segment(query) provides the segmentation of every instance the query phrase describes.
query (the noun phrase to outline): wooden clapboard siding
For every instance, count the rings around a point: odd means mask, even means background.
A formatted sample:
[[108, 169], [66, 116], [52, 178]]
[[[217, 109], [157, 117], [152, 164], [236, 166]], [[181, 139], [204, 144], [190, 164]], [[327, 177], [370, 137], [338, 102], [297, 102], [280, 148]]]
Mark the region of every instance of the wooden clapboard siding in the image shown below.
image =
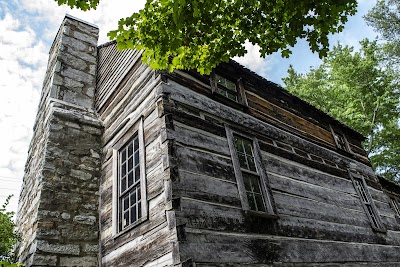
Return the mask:
[[[400, 232], [392, 212], [371, 168], [358, 160], [341, 154], [290, 132], [259, 120], [239, 110], [235, 110], [205, 96], [168, 80], [169, 86], [162, 89], [170, 96], [167, 111], [169, 115], [169, 125], [163, 134], [173, 143], [172, 155], [176, 172], [172, 186], [172, 196], [176, 201], [176, 223], [181, 226], [178, 235], [181, 261], [187, 260], [201, 266], [282, 266], [291, 263], [301, 266], [321, 266], [329, 264], [350, 264], [354, 266], [361, 266], [373, 262], [388, 266], [400, 261], [400, 256], [396, 252], [400, 247]], [[269, 179], [273, 199], [276, 206], [278, 218], [261, 217], [243, 211], [240, 200], [225, 131], [224, 124], [259, 139], [262, 159]], [[350, 177], [347, 172], [347, 168], [352, 168], [364, 174], [368, 181], [368, 188], [383, 222], [388, 231], [384, 233], [378, 233], [373, 230]]]
[[[160, 114], [157, 102], [160, 96], [157, 91], [161, 83], [160, 76], [154, 76], [154, 72], [140, 62], [140, 53], [131, 50], [118, 52], [114, 43], [99, 48], [99, 59], [98, 82], [96, 94], [97, 103], [96, 107], [100, 118], [104, 124], [102, 178], [100, 189], [100, 222], [101, 226], [100, 245], [102, 266], [155, 266], [159, 263], [172, 263], [173, 243], [176, 239], [176, 233], [173, 227], [173, 221], [169, 220], [167, 215], [171, 207], [169, 202], [170, 194], [164, 183], [169, 180], [169, 170], [164, 167], [163, 160], [168, 154], [168, 141], [161, 140], [161, 134], [165, 126], [165, 119]], [[127, 133], [141, 118], [143, 122], [147, 203], [148, 203], [148, 219], [130, 230], [115, 236], [113, 228], [113, 180], [117, 179], [113, 175], [113, 147], [119, 139]]]

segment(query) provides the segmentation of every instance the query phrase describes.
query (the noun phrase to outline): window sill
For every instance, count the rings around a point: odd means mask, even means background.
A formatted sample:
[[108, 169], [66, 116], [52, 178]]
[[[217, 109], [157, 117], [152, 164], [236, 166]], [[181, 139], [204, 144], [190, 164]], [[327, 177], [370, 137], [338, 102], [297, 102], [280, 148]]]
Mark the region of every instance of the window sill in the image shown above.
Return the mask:
[[146, 217], [142, 217], [137, 221], [133, 223], [126, 228], [122, 230], [113, 236], [114, 241], [115, 240], [131, 231], [132, 229], [137, 227], [139, 225], [144, 222], [149, 218]]
[[212, 92], [212, 98], [217, 101], [223, 104], [230, 106], [230, 107], [244, 111], [244, 110], [248, 109], [248, 106], [243, 103], [232, 100], [223, 96], [216, 92]]
[[280, 218], [279, 215], [276, 214], [272, 214], [264, 212], [257, 211], [251, 210], [244, 210], [245, 214], [250, 216], [254, 216], [266, 218], [271, 219], [275, 219], [275, 220]]
[[387, 230], [383, 228], [380, 228], [372, 227], [373, 231], [379, 233], [386, 234], [387, 232]]

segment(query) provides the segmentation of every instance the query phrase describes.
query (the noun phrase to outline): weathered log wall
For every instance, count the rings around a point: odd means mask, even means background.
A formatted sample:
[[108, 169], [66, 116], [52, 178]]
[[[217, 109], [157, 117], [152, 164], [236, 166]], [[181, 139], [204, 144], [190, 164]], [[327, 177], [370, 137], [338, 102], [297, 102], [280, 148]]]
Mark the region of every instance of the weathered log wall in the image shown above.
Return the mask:
[[[329, 144], [329, 132], [314, 126], [311, 122], [301, 121], [304, 128], [317, 130], [308, 136], [292, 130], [300, 126], [276, 127], [278, 121], [266, 120], [247, 110], [241, 111], [215, 101], [207, 90], [205, 82], [183, 73], [167, 74], [168, 84], [162, 86], [162, 91], [170, 96], [164, 100], [164, 108], [169, 114], [164, 135], [173, 143], [171, 151], [173, 160], [172, 192], [175, 205], [180, 262], [194, 263], [198, 266], [381, 266], [396, 266], [400, 264], [400, 226], [377, 179], [369, 165], [363, 159], [337, 152], [332, 145], [322, 145], [321, 140]], [[226, 125], [246, 134], [257, 137], [260, 145], [263, 162], [267, 171], [278, 218], [270, 218], [243, 211], [240, 200], [225, 130]], [[349, 169], [364, 175], [375, 205], [387, 231], [382, 233], [373, 230], [348, 173]], [[249, 95], [265, 106], [268, 101], [251, 91]]]
[[[103, 266], [195, 266], [283, 266], [396, 266], [400, 264], [400, 226], [361, 146], [362, 136], [273, 85], [257, 78], [252, 73], [243, 73], [252, 76], [243, 82], [248, 106], [225, 102], [211, 92], [208, 78], [191, 72], [154, 73], [140, 63], [138, 52], [117, 52], [115, 44], [111, 43], [99, 48], [99, 84], [96, 105], [100, 119], [104, 122], [102, 179], [100, 188], [101, 256]], [[113, 160], [112, 146], [142, 117], [144, 122], [148, 211], [149, 219], [122, 235], [115, 235], [112, 224]], [[267, 216], [243, 211], [226, 133], [226, 125], [238, 131], [257, 138], [266, 170], [277, 216]], [[349, 170], [363, 175], [386, 232], [374, 231], [350, 177]], [[348, 153], [337, 148], [332, 135], [331, 126], [345, 133], [353, 153]], [[233, 64], [223, 67], [238, 77], [238, 66]]]
[[[168, 143], [161, 139], [160, 133], [165, 124], [165, 118], [158, 108], [157, 102], [162, 98], [157, 89], [160, 83], [160, 76], [156, 77], [154, 72], [140, 62], [139, 54], [131, 51], [118, 52], [114, 43], [110, 43], [100, 48], [99, 57], [99, 73], [98, 78], [100, 85], [96, 93], [99, 118], [103, 121], [105, 129], [102, 141], [103, 145], [103, 153], [102, 176], [100, 190], [101, 258], [102, 266], [163, 266], [172, 264], [172, 254], [176, 233], [173, 226], [169, 187], [169, 167], [163, 160], [168, 154]], [[113, 174], [113, 145], [141, 118], [143, 119], [145, 151], [145, 163], [148, 209], [148, 219], [132, 229], [122, 234], [116, 234], [113, 228], [113, 180], [117, 179]]]

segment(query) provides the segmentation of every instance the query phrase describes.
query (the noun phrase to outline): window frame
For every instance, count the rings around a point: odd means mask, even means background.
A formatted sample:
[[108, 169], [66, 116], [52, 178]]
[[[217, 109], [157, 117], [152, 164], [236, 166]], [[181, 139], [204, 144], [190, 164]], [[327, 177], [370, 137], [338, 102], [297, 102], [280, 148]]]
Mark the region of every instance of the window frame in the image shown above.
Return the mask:
[[[386, 230], [379, 214], [376, 207], [373, 199], [368, 188], [368, 186], [363, 175], [358, 174], [349, 171], [349, 173], [354, 187], [356, 191], [362, 205], [365, 213], [368, 219], [373, 230], [379, 232], [386, 232]], [[359, 189], [357, 182], [361, 185], [363, 192]], [[370, 207], [373, 214], [373, 217], [371, 216], [370, 211], [368, 208], [368, 206]], [[366, 200], [363, 199], [365, 198]]]
[[[225, 100], [227, 100], [233, 103], [239, 104], [248, 107], [248, 103], [245, 94], [243, 80], [241, 77], [235, 80], [225, 75], [222, 75], [214, 70], [213, 70], [210, 75], [210, 82], [212, 94]], [[218, 92], [218, 85], [216, 75], [217, 75], [235, 84], [236, 85], [236, 89], [237, 101], [231, 99]]]
[[[349, 153], [353, 154], [353, 151], [352, 151], [349, 143], [345, 135], [341, 132], [334, 130], [332, 126], [330, 124], [330, 128], [332, 136], [334, 140], [336, 146], [339, 150], [348, 152]], [[340, 145], [337, 139], [339, 138], [343, 138], [344, 148]]]
[[[127, 129], [112, 147], [113, 151], [113, 173], [112, 177], [113, 181], [112, 208], [112, 223], [113, 233], [115, 237], [125, 233], [148, 219], [148, 208], [146, 186], [145, 159], [144, 128], [143, 130], [143, 117], [142, 117]], [[124, 228], [120, 229], [119, 225], [122, 218], [120, 218], [120, 202], [123, 194], [125, 195], [131, 191], [125, 191], [122, 195], [120, 192], [120, 179], [119, 174], [120, 160], [119, 156], [120, 152], [128, 143], [132, 141], [137, 134], [139, 146], [139, 162], [140, 178], [138, 183], [140, 183], [141, 203], [141, 217], [133, 223], [131, 223]], [[132, 186], [132, 191], [136, 186]]]
[[[242, 209], [246, 212], [263, 216], [270, 217], [277, 217], [273, 198], [272, 197], [272, 192], [269, 186], [269, 180], [264, 166], [262, 163], [262, 159], [260, 149], [257, 138], [253, 136], [249, 136], [240, 132], [234, 130], [227, 126], [226, 127], [226, 131], [230, 153], [234, 169], [235, 177], [236, 178], [239, 195], [241, 201]], [[266, 211], [258, 211], [251, 209], [248, 200], [245, 186], [243, 177], [243, 173], [242, 169], [240, 165], [239, 159], [234, 140], [234, 135], [238, 136], [251, 141], [252, 145], [255, 167], [256, 165], [256, 173], [249, 170], [247, 172], [253, 175], [258, 175], [261, 188], [262, 195], [264, 199]]]
[[392, 194], [388, 194], [388, 195], [390, 202], [390, 206], [395, 214], [396, 221], [400, 224], [400, 195], [399, 197]]

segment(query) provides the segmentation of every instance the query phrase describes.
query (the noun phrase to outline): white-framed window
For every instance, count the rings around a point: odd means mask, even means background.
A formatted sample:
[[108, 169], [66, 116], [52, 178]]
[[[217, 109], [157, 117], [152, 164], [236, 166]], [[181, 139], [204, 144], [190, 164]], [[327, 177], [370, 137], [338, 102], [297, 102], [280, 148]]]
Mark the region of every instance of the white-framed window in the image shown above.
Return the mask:
[[241, 104], [247, 106], [247, 101], [245, 95], [243, 83], [241, 78], [234, 80], [223, 76], [213, 71], [210, 76], [211, 82], [211, 88], [213, 93], [220, 95], [228, 99]]
[[114, 234], [122, 233], [147, 219], [146, 179], [145, 178], [145, 162], [143, 132], [143, 120], [139, 119], [113, 146], [113, 222]]
[[237, 132], [228, 127], [226, 127], [227, 136], [237, 183], [242, 209], [266, 214], [275, 215], [275, 212], [273, 206], [273, 202], [270, 191], [267, 175], [262, 163], [260, 149], [258, 144], [258, 140], [254, 137], [250, 137]]
[[385, 231], [383, 224], [380, 218], [369, 191], [364, 176], [350, 172], [349, 172], [355, 188], [361, 201], [366, 214], [370, 222], [373, 229], [379, 231]]

